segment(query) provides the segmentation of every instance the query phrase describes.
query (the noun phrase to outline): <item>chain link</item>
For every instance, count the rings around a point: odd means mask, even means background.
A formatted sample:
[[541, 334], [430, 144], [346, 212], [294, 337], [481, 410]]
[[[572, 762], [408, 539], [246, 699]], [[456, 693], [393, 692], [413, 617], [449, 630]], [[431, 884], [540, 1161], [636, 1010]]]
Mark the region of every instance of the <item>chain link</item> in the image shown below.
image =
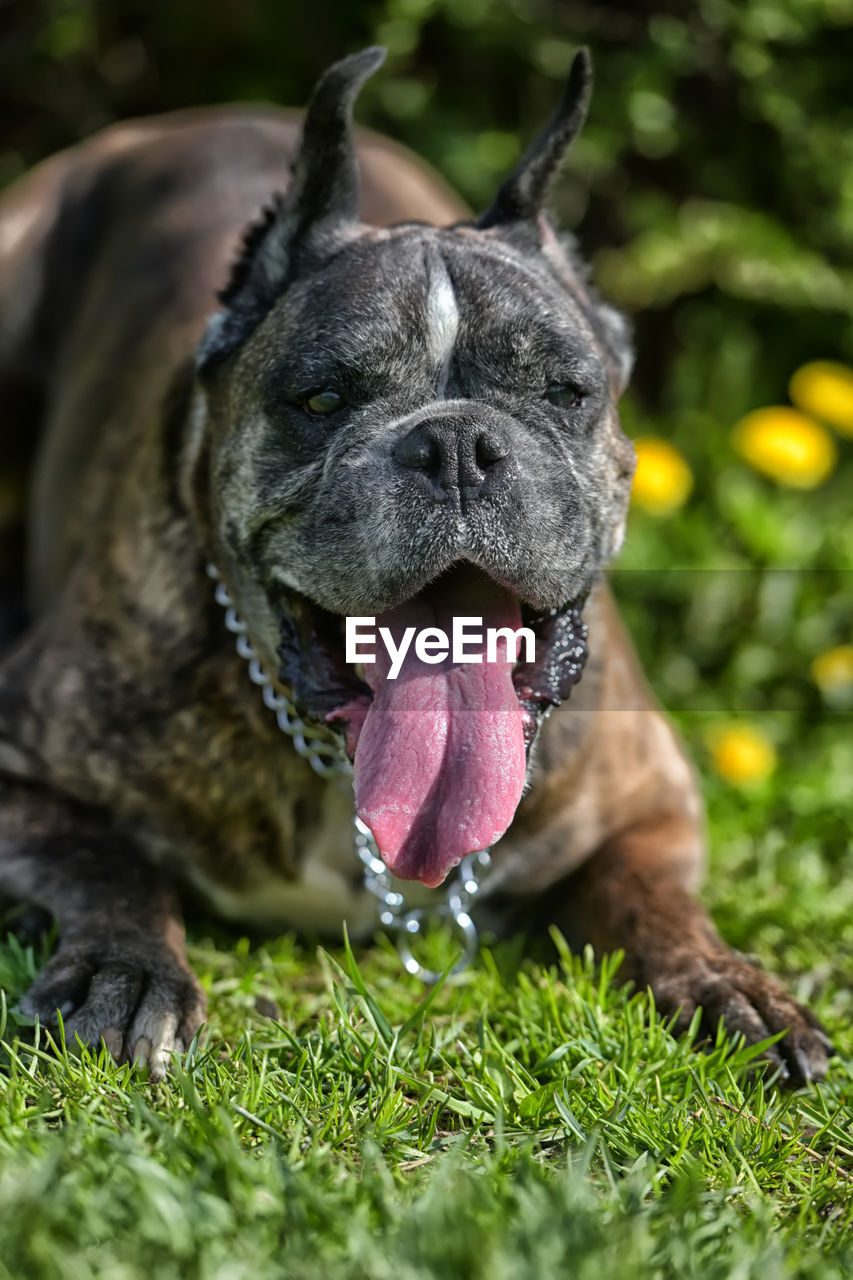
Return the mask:
[[[377, 899], [379, 922], [397, 933], [398, 947], [405, 970], [427, 983], [435, 983], [444, 975], [423, 966], [411, 952], [411, 939], [424, 932], [424, 923], [430, 916], [450, 920], [461, 936], [462, 952], [459, 960], [449, 973], [454, 976], [466, 968], [478, 951], [478, 932], [468, 910], [480, 890], [479, 874], [491, 866], [490, 850], [484, 850], [467, 855], [460, 863], [456, 876], [448, 887], [444, 903], [406, 911], [404, 895], [394, 887], [393, 878], [382, 860], [371, 829], [354, 812], [353, 817], [355, 847], [363, 867], [364, 889]], [[225, 611], [225, 626], [236, 638], [236, 651], [248, 664], [248, 675], [251, 682], [260, 688], [263, 702], [275, 714], [279, 730], [292, 740], [295, 749], [319, 775], [350, 787], [354, 768], [330, 730], [304, 722], [292, 701], [284, 694], [276, 691], [269, 675], [265, 672], [249, 639], [245, 622], [241, 619], [215, 565], [208, 562], [207, 574], [216, 583], [215, 599]]]

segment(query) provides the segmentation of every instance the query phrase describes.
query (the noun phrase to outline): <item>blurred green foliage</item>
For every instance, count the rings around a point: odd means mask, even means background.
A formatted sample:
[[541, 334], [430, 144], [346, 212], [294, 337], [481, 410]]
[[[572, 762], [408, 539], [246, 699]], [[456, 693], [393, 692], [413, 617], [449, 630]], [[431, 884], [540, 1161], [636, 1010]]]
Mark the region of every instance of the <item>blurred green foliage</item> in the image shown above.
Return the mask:
[[664, 521], [635, 511], [615, 582], [653, 685], [701, 751], [703, 727], [716, 719], [760, 716], [782, 759], [777, 776], [725, 825], [727, 788], [709, 778], [723, 839], [746, 821], [761, 831], [794, 827], [839, 860], [846, 852], [851, 809], [849, 725], [809, 678], [809, 664], [818, 651], [853, 640], [853, 523], [850, 519], [853, 440], [840, 440], [841, 462], [834, 476], [816, 492], [785, 491], [751, 471], [731, 447], [731, 426], [755, 406], [784, 402], [790, 374], [808, 359], [853, 360], [853, 0], [380, 0], [367, 4], [322, 0], [30, 0], [2, 8], [0, 181], [116, 118], [207, 102], [251, 98], [300, 105], [322, 67], [345, 52], [375, 41], [389, 46], [389, 63], [364, 91], [358, 117], [414, 147], [450, 179], [475, 207], [482, 206], [551, 109], [578, 43], [591, 45], [598, 73], [591, 116], [554, 198], [555, 213], [579, 238], [607, 295], [634, 314], [639, 360], [623, 414], [629, 432], [667, 436], [686, 457], [696, 480], [688, 505]]

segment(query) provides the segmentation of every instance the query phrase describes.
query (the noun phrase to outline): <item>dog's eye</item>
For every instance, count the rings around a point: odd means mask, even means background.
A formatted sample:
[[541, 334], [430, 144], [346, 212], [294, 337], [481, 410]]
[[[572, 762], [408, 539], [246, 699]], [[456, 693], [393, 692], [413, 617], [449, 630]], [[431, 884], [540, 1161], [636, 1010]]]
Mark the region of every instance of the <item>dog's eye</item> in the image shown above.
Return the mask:
[[578, 387], [565, 383], [551, 383], [545, 391], [545, 397], [549, 402], [557, 407], [567, 409], [579, 407], [584, 398], [584, 394]]
[[299, 401], [303, 410], [314, 416], [330, 416], [345, 407], [346, 402], [343, 396], [330, 388], [323, 388], [310, 392]]

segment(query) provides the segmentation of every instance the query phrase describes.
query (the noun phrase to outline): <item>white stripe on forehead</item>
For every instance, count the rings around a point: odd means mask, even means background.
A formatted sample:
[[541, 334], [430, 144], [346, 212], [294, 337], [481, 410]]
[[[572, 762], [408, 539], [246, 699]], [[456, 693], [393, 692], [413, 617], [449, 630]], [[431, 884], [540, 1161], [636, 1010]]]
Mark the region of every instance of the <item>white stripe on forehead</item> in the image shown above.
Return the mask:
[[443, 395], [448, 382], [450, 366], [459, 326], [459, 315], [452, 283], [441, 257], [437, 254], [429, 258], [428, 293], [426, 306], [427, 324], [427, 334], [430, 354], [438, 368], [437, 395]]

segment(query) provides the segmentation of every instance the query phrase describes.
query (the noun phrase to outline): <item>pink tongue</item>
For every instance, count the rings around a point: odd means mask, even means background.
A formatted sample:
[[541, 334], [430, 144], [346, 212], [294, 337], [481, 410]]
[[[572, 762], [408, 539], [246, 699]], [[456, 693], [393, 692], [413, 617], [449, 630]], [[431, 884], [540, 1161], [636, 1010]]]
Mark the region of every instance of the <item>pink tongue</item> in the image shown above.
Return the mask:
[[[512, 663], [505, 661], [505, 640], [498, 641], [498, 662], [485, 662], [485, 631], [491, 627], [520, 627], [518, 600], [475, 571], [459, 570], [394, 610], [377, 617], [376, 663], [364, 666], [374, 696], [359, 736], [354, 760], [356, 812], [372, 831], [385, 864], [398, 878], [419, 880], [431, 887], [438, 886], [465, 855], [492, 845], [508, 828], [522, 794], [526, 763], [521, 709], [512, 684]], [[437, 665], [424, 664], [415, 654], [414, 636], [396, 680], [387, 678], [392, 662], [377, 629], [387, 627], [398, 647], [407, 628], [439, 627], [452, 639], [453, 616], [482, 618], [482, 624], [467, 629], [483, 635], [483, 645], [466, 641], [466, 653], [482, 656], [482, 663], [453, 664], [450, 655]]]

